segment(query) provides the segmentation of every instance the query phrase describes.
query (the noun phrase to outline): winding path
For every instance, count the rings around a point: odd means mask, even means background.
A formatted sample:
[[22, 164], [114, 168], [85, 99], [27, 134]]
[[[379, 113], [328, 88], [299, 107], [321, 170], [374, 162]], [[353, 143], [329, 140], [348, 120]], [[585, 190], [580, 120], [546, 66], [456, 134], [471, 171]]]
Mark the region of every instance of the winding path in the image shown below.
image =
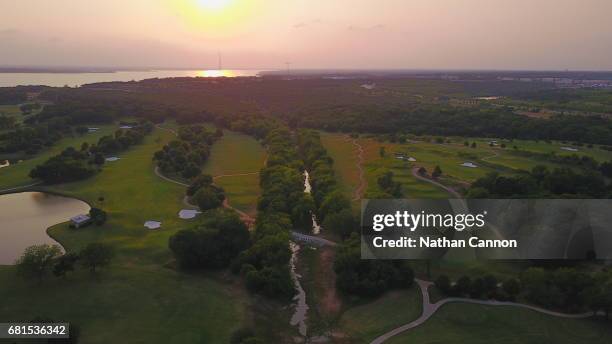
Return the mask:
[[466, 303], [493, 306], [507, 306], [524, 308], [544, 314], [557, 317], [575, 319], [587, 318], [596, 315], [592, 312], [573, 314], [561, 313], [530, 305], [512, 302], [505, 302], [493, 300], [480, 300], [464, 298], [448, 298], [440, 300], [435, 303], [430, 303], [429, 288], [433, 283], [428, 281], [416, 279], [417, 284], [421, 290], [423, 306], [422, 313], [420, 317], [411, 322], [396, 328], [374, 339], [370, 344], [380, 344], [394, 336], [423, 324], [439, 309], [444, 305], [450, 303]]
[[454, 197], [458, 199], [461, 199], [462, 197], [458, 192], [453, 189], [434, 180], [425, 177], [419, 174], [419, 166], [417, 166], [412, 169], [412, 175], [416, 178], [423, 181], [433, 184], [443, 189], [449, 193]]

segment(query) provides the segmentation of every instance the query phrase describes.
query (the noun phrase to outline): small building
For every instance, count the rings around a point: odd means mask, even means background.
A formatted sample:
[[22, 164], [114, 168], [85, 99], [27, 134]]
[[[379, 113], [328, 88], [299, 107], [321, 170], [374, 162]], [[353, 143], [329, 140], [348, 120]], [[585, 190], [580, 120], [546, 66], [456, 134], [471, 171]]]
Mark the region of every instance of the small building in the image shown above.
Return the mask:
[[101, 128], [94, 127], [90, 127], [86, 129], [88, 129], [88, 132], [93, 133], [91, 132], [96, 132]]
[[90, 223], [91, 223], [91, 217], [88, 215], [83, 214], [70, 218], [71, 223], [71, 227], [78, 228], [84, 227]]

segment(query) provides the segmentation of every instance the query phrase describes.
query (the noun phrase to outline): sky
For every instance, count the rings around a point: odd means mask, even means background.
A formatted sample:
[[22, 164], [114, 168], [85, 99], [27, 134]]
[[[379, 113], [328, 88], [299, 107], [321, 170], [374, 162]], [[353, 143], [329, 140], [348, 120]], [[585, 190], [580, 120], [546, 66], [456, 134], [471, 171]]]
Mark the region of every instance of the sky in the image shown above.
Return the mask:
[[284, 69], [288, 61], [292, 69], [325, 68], [364, 69], [485, 69], [612, 70], [612, 1], [608, 0], [106, 0], [0, 0], [0, 66], [66, 66], [188, 68], [208, 69], [217, 68], [220, 53], [223, 68]]

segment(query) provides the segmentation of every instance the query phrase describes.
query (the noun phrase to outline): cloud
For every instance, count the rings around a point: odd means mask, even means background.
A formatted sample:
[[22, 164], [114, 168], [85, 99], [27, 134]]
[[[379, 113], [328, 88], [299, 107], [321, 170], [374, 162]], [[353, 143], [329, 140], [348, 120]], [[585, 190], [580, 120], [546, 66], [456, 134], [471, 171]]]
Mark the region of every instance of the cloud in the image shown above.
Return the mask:
[[16, 29], [12, 28], [7, 28], [5, 29], [0, 29], [0, 35], [16, 35], [20, 32]]
[[346, 28], [350, 31], [372, 31], [383, 30], [385, 27], [385, 25], [381, 24], [377, 24], [375, 25], [366, 27], [360, 26], [351, 25]]

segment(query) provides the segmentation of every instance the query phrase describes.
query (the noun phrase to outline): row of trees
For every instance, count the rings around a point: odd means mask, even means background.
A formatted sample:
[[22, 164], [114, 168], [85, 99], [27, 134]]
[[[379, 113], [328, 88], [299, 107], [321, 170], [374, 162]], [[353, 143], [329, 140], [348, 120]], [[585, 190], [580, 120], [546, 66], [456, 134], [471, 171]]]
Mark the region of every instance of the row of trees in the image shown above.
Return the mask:
[[40, 165], [38, 165], [30, 171], [30, 178], [39, 179], [48, 184], [67, 182], [85, 179], [93, 175], [105, 163], [105, 155], [115, 153], [136, 144], [141, 143], [145, 136], [151, 132], [153, 128], [152, 123], [146, 122], [131, 129], [117, 131], [114, 136], [105, 136], [99, 139], [98, 143], [94, 145], [84, 143], [79, 150], [72, 147], [67, 148], [58, 155], [52, 157]]
[[496, 172], [492, 172], [483, 177], [476, 180], [471, 186], [467, 194], [467, 198], [510, 198], [515, 197], [566, 198], [606, 198], [611, 197], [612, 193], [611, 187], [600, 171], [586, 170], [579, 172], [569, 168], [556, 168], [552, 171], [541, 165], [537, 165], [529, 172], [525, 172], [515, 176], [503, 176]]
[[112, 248], [106, 244], [100, 243], [90, 243], [77, 253], [69, 253], [63, 254], [59, 246], [46, 244], [40, 245], [36, 245], [28, 247], [16, 262], [17, 271], [23, 278], [36, 280], [38, 283], [42, 283], [45, 277], [51, 272], [57, 277], [64, 277], [69, 273], [74, 271], [77, 263], [79, 263], [85, 268], [89, 269], [91, 273], [96, 273], [97, 270], [110, 264], [114, 254]]
[[291, 256], [291, 251], [289, 243], [291, 230], [294, 226], [294, 222], [299, 223], [310, 216], [311, 207], [305, 205], [313, 203], [303, 191], [303, 177], [301, 173], [303, 166], [303, 162], [297, 158], [294, 139], [290, 131], [279, 123], [270, 129], [263, 142], [268, 148], [268, 157], [266, 167], [260, 172], [260, 183], [262, 194], [258, 202], [258, 215], [253, 240], [253, 245], [241, 254], [233, 267], [233, 271], [239, 271], [245, 277], [247, 286], [251, 290], [267, 296], [286, 300], [291, 298], [295, 292], [294, 285], [291, 277], [289, 263]]
[[508, 139], [542, 139], [603, 144], [608, 145], [612, 144], [612, 121], [604, 117], [596, 116], [557, 115], [547, 119], [518, 116], [510, 109], [502, 108], [487, 109], [483, 108], [462, 108], [437, 104], [422, 104], [397, 108], [382, 105], [363, 107], [357, 105], [331, 106], [311, 112], [300, 114], [301, 126], [324, 129], [331, 131], [354, 132], [396, 133], [403, 128], [410, 128], [411, 132], [417, 135], [460, 136], [469, 137], [498, 137]]
[[161, 170], [164, 174], [173, 175], [178, 175], [186, 179], [190, 179], [198, 176], [201, 172], [201, 167], [208, 158], [210, 154], [210, 146], [224, 134], [219, 128], [216, 132], [208, 131], [203, 125], [189, 125], [183, 126], [178, 130], [178, 139], [172, 141], [166, 145], [159, 151], [154, 154], [154, 159]]
[[329, 157], [318, 132], [310, 130], [300, 130], [298, 134], [298, 145], [300, 153], [309, 172], [316, 212], [322, 223], [323, 228], [337, 233], [344, 240], [337, 250], [334, 268], [337, 275], [337, 288], [346, 293], [369, 297], [379, 295], [390, 289], [397, 288], [408, 288], [413, 285], [414, 273], [406, 261], [394, 261], [362, 260], [358, 222], [353, 213], [350, 202], [343, 194], [336, 181], [333, 168], [333, 159]]
[[356, 221], [352, 212], [350, 201], [344, 195], [338, 185], [333, 166], [333, 160], [328, 154], [321, 142], [320, 136], [318, 132], [310, 130], [300, 130], [298, 136], [298, 141], [300, 153], [304, 160], [305, 166], [309, 173], [310, 181], [316, 214], [319, 221], [325, 229], [332, 231], [344, 238], [349, 236], [351, 232], [356, 229]]
[[523, 297], [532, 303], [548, 308], [560, 309], [569, 312], [579, 312], [587, 310], [604, 313], [607, 319], [612, 308], [612, 272], [605, 270], [590, 273], [567, 267], [549, 270], [539, 267], [532, 267], [522, 272], [519, 279], [511, 278], [499, 283], [495, 277], [490, 275], [473, 279], [467, 276], [462, 276], [453, 283], [446, 275], [439, 276], [435, 282], [435, 286], [445, 295], [456, 297], [465, 297], [515, 301], [519, 297]]
[[0, 134], [0, 153], [15, 153], [22, 152], [29, 155], [35, 154], [42, 149], [51, 146], [63, 137], [75, 134], [72, 128], [64, 118], [55, 118], [44, 122], [32, 124], [25, 126], [21, 126], [14, 130]]

